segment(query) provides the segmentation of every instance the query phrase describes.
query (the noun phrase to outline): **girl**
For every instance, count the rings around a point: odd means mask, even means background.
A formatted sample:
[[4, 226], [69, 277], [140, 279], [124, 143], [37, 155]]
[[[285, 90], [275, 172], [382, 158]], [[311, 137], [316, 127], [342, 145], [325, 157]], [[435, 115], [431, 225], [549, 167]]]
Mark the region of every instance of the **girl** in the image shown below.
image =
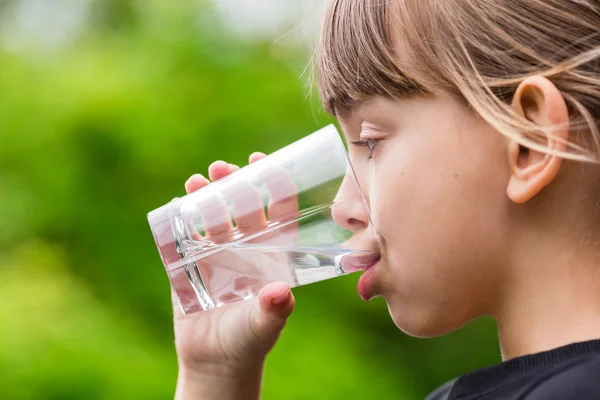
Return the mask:
[[[412, 336], [429, 337], [444, 335], [483, 315], [497, 320], [503, 363], [459, 378], [429, 396], [433, 399], [600, 399], [600, 217], [600, 0], [332, 0], [326, 10], [316, 57], [319, 90], [325, 109], [337, 117], [349, 144], [349, 152], [367, 198], [379, 238], [368, 238], [370, 220], [349, 206], [334, 218], [369, 243], [379, 242], [381, 259], [364, 273], [359, 282], [359, 293], [365, 300], [383, 295], [396, 326]], [[263, 362], [294, 306], [294, 299], [285, 283], [274, 283], [264, 287], [257, 298], [185, 317], [176, 310], [175, 328], [180, 370], [176, 399], [259, 399]], [[225, 176], [238, 167], [217, 161], [208, 169], [211, 181]], [[210, 183], [198, 174], [185, 183], [188, 193]], [[263, 156], [255, 153], [250, 162]]]

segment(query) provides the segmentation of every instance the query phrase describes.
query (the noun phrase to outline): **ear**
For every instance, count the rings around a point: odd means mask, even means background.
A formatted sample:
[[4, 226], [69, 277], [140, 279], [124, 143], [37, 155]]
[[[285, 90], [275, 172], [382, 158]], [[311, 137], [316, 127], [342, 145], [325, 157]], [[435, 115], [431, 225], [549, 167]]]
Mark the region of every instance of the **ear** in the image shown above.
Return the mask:
[[[539, 143], [546, 148], [555, 151], [564, 151], [569, 132], [569, 119], [567, 105], [561, 93], [552, 82], [542, 76], [534, 76], [525, 79], [518, 87], [512, 101], [512, 109], [540, 127], [554, 127], [551, 134], [546, 134], [544, 143]], [[521, 145], [513, 140], [509, 140], [509, 164], [511, 168], [511, 174], [507, 189], [507, 195], [514, 203], [525, 203], [536, 195], [558, 175], [562, 162], [562, 157], [545, 153], [539, 150], [531, 149]]]

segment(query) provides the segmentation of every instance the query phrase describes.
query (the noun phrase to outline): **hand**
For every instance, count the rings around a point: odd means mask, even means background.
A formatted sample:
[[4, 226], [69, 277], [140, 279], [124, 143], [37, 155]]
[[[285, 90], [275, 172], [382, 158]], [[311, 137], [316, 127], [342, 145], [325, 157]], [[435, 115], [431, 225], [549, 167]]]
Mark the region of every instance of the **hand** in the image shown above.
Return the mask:
[[[178, 398], [186, 398], [194, 396], [205, 398], [258, 398], [263, 363], [266, 356], [275, 343], [288, 317], [293, 310], [295, 301], [287, 282], [274, 282], [262, 287], [258, 295], [250, 300], [233, 302], [214, 309], [184, 315], [174, 298], [174, 318], [176, 345], [180, 370], [180, 377], [178, 385]], [[210, 180], [217, 180], [237, 170], [236, 166], [219, 161], [212, 164], [209, 169]], [[200, 175], [194, 175], [186, 183], [186, 191], [190, 193], [207, 185], [211, 182]], [[286, 206], [282, 201], [270, 204], [268, 215], [293, 211], [294, 203], [288, 201]], [[262, 153], [255, 153], [250, 156], [250, 164], [264, 157]]]

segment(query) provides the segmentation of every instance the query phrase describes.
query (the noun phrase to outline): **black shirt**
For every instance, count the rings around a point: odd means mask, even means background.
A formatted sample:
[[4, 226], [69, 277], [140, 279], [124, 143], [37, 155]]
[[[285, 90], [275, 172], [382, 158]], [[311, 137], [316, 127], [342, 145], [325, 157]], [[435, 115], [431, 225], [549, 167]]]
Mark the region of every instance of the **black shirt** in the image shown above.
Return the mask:
[[485, 369], [478, 370], [460, 377], [456, 380], [447, 383], [428, 396], [425, 400], [489, 400], [493, 399], [514, 400], [520, 399], [535, 400], [568, 400], [572, 399], [583, 400], [591, 399], [600, 400], [600, 339], [572, 344], [566, 346], [543, 352], [515, 358]]

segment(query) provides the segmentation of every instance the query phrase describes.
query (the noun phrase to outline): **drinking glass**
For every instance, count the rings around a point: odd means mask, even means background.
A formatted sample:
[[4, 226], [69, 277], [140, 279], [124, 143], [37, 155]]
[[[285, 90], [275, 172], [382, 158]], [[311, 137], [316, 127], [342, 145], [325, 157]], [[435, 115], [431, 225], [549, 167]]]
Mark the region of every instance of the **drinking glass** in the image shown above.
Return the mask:
[[369, 210], [340, 135], [333, 125], [329, 125], [245, 167], [190, 194], [172, 201], [148, 214], [149, 223], [173, 290], [184, 314], [221, 306], [229, 302], [252, 298], [266, 283], [283, 280], [293, 287], [343, 275], [365, 269], [376, 261], [379, 252], [365, 244], [353, 243], [353, 232], [346, 227], [345, 207], [349, 206], [369, 219]]

